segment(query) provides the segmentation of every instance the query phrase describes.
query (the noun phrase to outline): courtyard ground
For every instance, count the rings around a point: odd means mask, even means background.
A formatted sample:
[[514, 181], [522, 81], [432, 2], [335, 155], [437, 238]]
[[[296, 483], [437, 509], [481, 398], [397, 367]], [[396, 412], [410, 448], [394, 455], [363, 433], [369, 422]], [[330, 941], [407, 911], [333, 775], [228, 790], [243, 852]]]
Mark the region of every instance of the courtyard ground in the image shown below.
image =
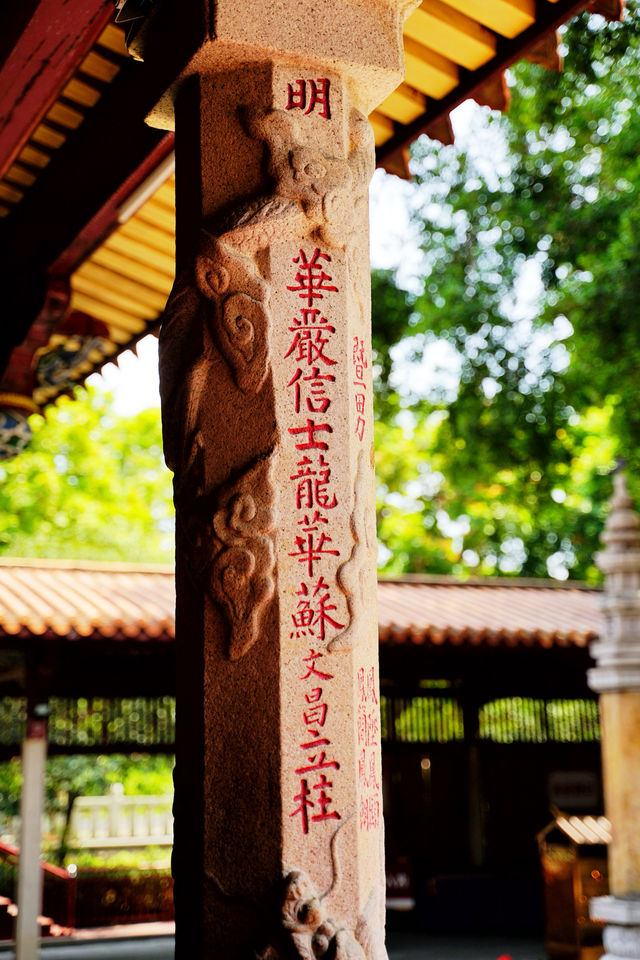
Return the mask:
[[[486, 938], [429, 937], [428, 935], [390, 932], [387, 939], [390, 960], [508, 960], [544, 960], [545, 954], [540, 939], [509, 936]], [[123, 928], [117, 931], [120, 935], [95, 939], [96, 931], [84, 931], [77, 937], [42, 941], [41, 960], [130, 960], [172, 960], [174, 943], [172, 933], [159, 933], [159, 924], [138, 926], [138, 935], [122, 936]], [[0, 944], [0, 960], [14, 960], [13, 946]]]

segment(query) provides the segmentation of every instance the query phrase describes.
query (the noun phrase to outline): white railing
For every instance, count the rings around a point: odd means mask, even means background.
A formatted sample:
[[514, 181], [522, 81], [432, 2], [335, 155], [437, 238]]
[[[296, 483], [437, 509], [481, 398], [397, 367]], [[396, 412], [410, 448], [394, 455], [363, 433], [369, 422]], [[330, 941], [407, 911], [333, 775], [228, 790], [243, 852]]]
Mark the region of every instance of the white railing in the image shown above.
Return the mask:
[[124, 848], [142, 846], [171, 846], [173, 841], [172, 795], [153, 796], [149, 795], [125, 796], [121, 784], [114, 784], [108, 796], [88, 796], [75, 798], [71, 819], [69, 846], [82, 849]]

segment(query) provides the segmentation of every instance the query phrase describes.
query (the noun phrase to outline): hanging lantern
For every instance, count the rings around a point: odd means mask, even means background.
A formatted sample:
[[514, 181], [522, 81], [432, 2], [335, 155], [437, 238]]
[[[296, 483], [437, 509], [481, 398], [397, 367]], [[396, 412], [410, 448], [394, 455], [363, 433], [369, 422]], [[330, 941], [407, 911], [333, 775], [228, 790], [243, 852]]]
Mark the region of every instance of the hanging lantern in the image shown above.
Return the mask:
[[27, 418], [32, 414], [38, 412], [38, 408], [31, 398], [20, 394], [6, 393], [0, 393], [0, 461], [14, 457], [23, 451], [30, 442], [32, 434]]

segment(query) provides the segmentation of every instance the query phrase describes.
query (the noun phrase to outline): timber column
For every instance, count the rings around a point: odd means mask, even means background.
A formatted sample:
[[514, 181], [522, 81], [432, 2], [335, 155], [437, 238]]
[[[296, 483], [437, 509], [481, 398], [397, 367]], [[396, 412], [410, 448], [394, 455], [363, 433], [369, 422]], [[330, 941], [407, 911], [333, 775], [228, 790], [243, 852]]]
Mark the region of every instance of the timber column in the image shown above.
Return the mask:
[[[336, 0], [307, 5], [294, 0], [221, 0], [202, 9], [203, 36], [174, 89], [176, 152], [177, 276], [161, 332], [161, 383], [166, 460], [173, 470], [177, 521], [177, 645], [179, 658], [174, 862], [178, 958], [332, 958], [378, 960], [385, 957], [383, 848], [376, 598], [376, 562], [368, 240], [368, 183], [374, 167], [374, 143], [367, 115], [400, 81], [403, 63], [401, 22], [414, 4], [405, 0]], [[141, 55], [153, 65], [154, 47], [152, 21]], [[174, 29], [194, 9], [175, 4]]]
[[591, 901], [591, 916], [607, 923], [604, 932], [605, 960], [640, 959], [640, 520], [627, 491], [624, 472], [617, 471], [611, 509], [602, 538], [606, 548], [595, 559], [605, 575], [604, 611], [606, 624], [603, 638], [591, 647], [597, 666], [588, 673], [590, 687], [600, 694], [602, 726], [602, 754], [606, 812], [612, 824], [612, 841], [609, 847], [610, 896], [597, 898]]

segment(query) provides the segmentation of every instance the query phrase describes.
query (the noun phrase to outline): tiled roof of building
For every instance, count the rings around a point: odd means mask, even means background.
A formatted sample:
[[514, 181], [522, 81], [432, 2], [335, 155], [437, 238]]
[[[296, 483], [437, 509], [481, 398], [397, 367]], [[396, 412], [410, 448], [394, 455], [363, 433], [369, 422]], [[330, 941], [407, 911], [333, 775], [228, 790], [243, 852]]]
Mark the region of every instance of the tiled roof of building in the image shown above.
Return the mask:
[[584, 647], [600, 633], [602, 625], [598, 590], [579, 585], [563, 585], [549, 581], [490, 579], [462, 583], [449, 579], [407, 578], [394, 581], [380, 581], [378, 595], [380, 638], [383, 644], [461, 644], [567, 646]]
[[[490, 580], [462, 583], [445, 578], [408, 577], [397, 580], [379, 580], [378, 596], [380, 639], [384, 645], [411, 644], [585, 646], [602, 630], [598, 591], [580, 586], [562, 586], [546, 581]], [[174, 635], [174, 580], [172, 567], [97, 563], [81, 561], [0, 559], [0, 636], [88, 639], [172, 640]]]
[[168, 566], [148, 566], [52, 560], [4, 560], [0, 561], [0, 635], [36, 636], [101, 639], [172, 640], [175, 632], [175, 593], [173, 568]]

